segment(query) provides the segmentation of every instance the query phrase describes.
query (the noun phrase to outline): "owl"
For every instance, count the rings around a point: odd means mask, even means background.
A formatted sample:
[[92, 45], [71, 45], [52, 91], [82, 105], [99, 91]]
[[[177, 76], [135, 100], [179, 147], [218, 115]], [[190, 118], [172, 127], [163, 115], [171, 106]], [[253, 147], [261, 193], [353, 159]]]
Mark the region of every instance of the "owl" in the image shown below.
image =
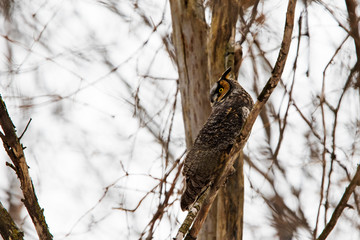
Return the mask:
[[242, 127], [247, 117], [253, 106], [253, 101], [251, 97], [237, 81], [229, 78], [231, 68], [229, 68], [223, 74], [219, 80], [215, 83], [210, 92], [210, 100], [212, 108], [212, 112], [196, 138], [193, 145], [185, 157], [183, 173], [186, 181], [186, 186], [181, 198], [181, 208], [183, 211], [188, 210], [197, 199], [215, 179], [220, 170], [236, 139], [239, 135]]

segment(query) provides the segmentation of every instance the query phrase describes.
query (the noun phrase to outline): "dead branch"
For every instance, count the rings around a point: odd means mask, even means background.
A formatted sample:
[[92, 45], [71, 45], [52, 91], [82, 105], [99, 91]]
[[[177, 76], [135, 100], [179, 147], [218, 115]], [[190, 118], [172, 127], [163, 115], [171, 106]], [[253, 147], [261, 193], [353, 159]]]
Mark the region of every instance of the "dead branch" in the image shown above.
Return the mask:
[[195, 240], [209, 211], [213, 202], [215, 199], [220, 188], [224, 183], [231, 169], [241, 150], [244, 146], [250, 134], [253, 125], [257, 117], [280, 80], [286, 61], [290, 46], [292, 33], [294, 22], [294, 17], [296, 2], [296, 0], [289, 0], [284, 31], [283, 39], [277, 60], [273, 69], [272, 75], [263, 89], [258, 98], [258, 100], [255, 104], [247, 119], [239, 137], [236, 143], [230, 152], [225, 165], [218, 177], [217, 177], [209, 191], [208, 197], [205, 200], [191, 229], [190, 230], [187, 238]]
[[0, 94], [0, 124], [3, 130], [0, 136], [3, 142], [4, 147], [14, 166], [15, 167], [15, 171], [20, 181], [21, 187], [24, 197], [23, 201], [26, 208], [32, 220], [40, 240], [48, 240], [53, 238], [49, 230], [44, 216], [43, 211], [38, 202], [30, 175], [29, 176], [28, 167], [23, 150], [23, 146], [20, 144], [19, 139], [16, 134], [16, 131], [13, 123], [7, 111], [5, 104]]
[[336, 207], [329, 221], [326, 225], [322, 232], [317, 239], [318, 240], [325, 240], [335, 226], [342, 212], [347, 205], [348, 200], [353, 192], [354, 192], [356, 186], [359, 184], [360, 180], [360, 165], [358, 165], [357, 170], [353, 178], [346, 189], [342, 197]]

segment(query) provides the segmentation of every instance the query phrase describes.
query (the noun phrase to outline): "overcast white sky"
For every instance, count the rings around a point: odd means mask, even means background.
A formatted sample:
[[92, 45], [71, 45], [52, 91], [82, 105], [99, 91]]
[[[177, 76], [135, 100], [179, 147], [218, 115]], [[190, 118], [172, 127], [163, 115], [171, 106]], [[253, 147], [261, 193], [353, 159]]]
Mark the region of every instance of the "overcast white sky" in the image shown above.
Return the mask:
[[[8, 36], [13, 42], [0, 38], [0, 92], [4, 99], [14, 123], [20, 134], [31, 117], [32, 121], [21, 142], [27, 147], [25, 153], [40, 204], [44, 211], [51, 232], [55, 239], [137, 239], [151, 218], [158, 202], [158, 194], [153, 194], [146, 198], [134, 214], [114, 209], [120, 206], [133, 209], [144, 195], [158, 183], [157, 179], [165, 173], [161, 159], [162, 149], [150, 133], [134, 115], [132, 95], [139, 90], [140, 101], [160, 128], [166, 132], [169, 125], [169, 116], [175, 99], [177, 71], [162, 45], [161, 38], [171, 31], [171, 19], [168, 2], [164, 1], [140, 1], [138, 11], [134, 11], [132, 3], [125, 1], [115, 3], [120, 12], [111, 11], [98, 1], [43, 1], [37, 0], [30, 3], [18, 3], [15, 9], [12, 23], [2, 22], [1, 36]], [[310, 43], [305, 36], [300, 47], [300, 54], [293, 97], [306, 113], [315, 117], [320, 116], [310, 106], [315, 96], [320, 93], [324, 68], [346, 35], [331, 15], [318, 5], [312, 4], [309, 9]], [[296, 112], [293, 108], [288, 115], [292, 125], [279, 157], [280, 161], [289, 161], [286, 168], [289, 178], [277, 179], [279, 192], [287, 196], [287, 181], [306, 190], [301, 202], [306, 208], [305, 216], [314, 221], [316, 217], [318, 185], [304, 177], [299, 169], [312, 167], [304, 163], [303, 157], [308, 150], [299, 135], [303, 134], [304, 122], [300, 121]], [[261, 197], [250, 186], [265, 194], [271, 191], [263, 179], [250, 167], [245, 165], [246, 190], [244, 239], [274, 239], [274, 231], [269, 225], [269, 213]], [[276, 58], [282, 35], [287, 1], [273, 0], [260, 4], [260, 10], [264, 12], [268, 23], [257, 31], [273, 64]], [[353, 44], [350, 40], [345, 46], [339, 61], [329, 68], [325, 91], [335, 103], [344, 81], [337, 76], [346, 76], [347, 69], [341, 68], [343, 62], [351, 66], [355, 60]], [[185, 217], [176, 201], [155, 231], [155, 239], [167, 239], [175, 234], [180, 222]], [[177, 105], [170, 149], [177, 159], [185, 149], [180, 100], [177, 95]], [[4, 151], [0, 151], [0, 201], [6, 206], [6, 193], [9, 189], [9, 180], [16, 174], [4, 164], [8, 159]], [[264, 141], [263, 126], [257, 122], [244, 152], [255, 159], [261, 159], [259, 150]], [[255, 100], [252, 84], [253, 71], [248, 50], [249, 44], [244, 44], [244, 57], [239, 80]], [[343, 118], [359, 119], [360, 111], [358, 95], [347, 95]], [[297, 30], [297, 23], [294, 29], [294, 38], [283, 79], [286, 84], [292, 81], [292, 65], [295, 57]], [[27, 213], [23, 210], [25, 239], [38, 239]], [[278, 88], [270, 99], [276, 108], [284, 112], [286, 106], [282, 90]], [[342, 239], [354, 239], [359, 236], [359, 232], [353, 231], [344, 233], [348, 229], [344, 223], [338, 232], [331, 235], [330, 240], [342, 235]], [[164, 8], [165, 12], [163, 21], [156, 32], [144, 25], [139, 12], [155, 25], [161, 21]], [[346, 10], [343, 3], [339, 3], [336, 14], [340, 21], [346, 22]], [[345, 126], [340, 126], [339, 145], [348, 145]], [[258, 76], [264, 84], [271, 72], [265, 68]], [[347, 166], [352, 171], [360, 159], [359, 152]], [[343, 191], [340, 187], [334, 193], [333, 202], [337, 202]], [[300, 0], [297, 7], [296, 23], [303, 7]], [[296, 199], [286, 199], [287, 204], [296, 207]], [[298, 239], [305, 239], [309, 236], [300, 231]], [[153, 80], [142, 75], [159, 77], [165, 80]], [[14, 194], [20, 195], [18, 188], [10, 188]], [[7, 60], [11, 48], [12, 64]], [[313, 172], [319, 171], [320, 178], [320, 168], [316, 165]], [[353, 210], [353, 218], [359, 218]], [[308, 222], [312, 228], [316, 222]], [[339, 158], [346, 154], [339, 152]], [[340, 117], [339, 123], [346, 121]], [[182, 187], [179, 180], [178, 191]]]

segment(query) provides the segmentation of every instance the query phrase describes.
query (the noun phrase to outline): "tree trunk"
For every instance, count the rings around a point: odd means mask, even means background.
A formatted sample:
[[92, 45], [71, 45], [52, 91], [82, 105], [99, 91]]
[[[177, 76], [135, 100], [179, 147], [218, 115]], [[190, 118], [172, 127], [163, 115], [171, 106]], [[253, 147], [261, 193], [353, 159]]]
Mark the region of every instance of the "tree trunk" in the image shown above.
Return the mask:
[[207, 26], [205, 21], [204, 8], [200, 0], [179, 1], [175, 0], [170, 0], [170, 5], [172, 16], [173, 35], [172, 38], [175, 48], [178, 71], [182, 105], [183, 116], [186, 136], [186, 144], [187, 148], [191, 147], [195, 138], [211, 112], [208, 94], [210, 86], [208, 79], [207, 56], [207, 51], [206, 47], [207, 39]]

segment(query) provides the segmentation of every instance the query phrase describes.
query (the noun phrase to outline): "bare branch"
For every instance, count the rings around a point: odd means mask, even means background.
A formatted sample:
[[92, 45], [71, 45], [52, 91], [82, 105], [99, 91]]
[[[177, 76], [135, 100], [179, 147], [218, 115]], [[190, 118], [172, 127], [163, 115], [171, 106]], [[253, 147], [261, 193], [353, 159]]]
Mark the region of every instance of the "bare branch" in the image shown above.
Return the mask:
[[32, 220], [40, 240], [48, 240], [53, 238], [49, 230], [44, 216], [43, 211], [38, 202], [33, 185], [31, 178], [28, 171], [28, 167], [23, 150], [23, 146], [20, 144], [19, 139], [16, 135], [15, 128], [13, 123], [7, 111], [5, 104], [0, 95], [0, 124], [3, 130], [3, 134], [2, 138], [4, 147], [11, 160], [15, 167], [17, 175], [20, 181], [21, 187], [24, 197], [23, 201]]

